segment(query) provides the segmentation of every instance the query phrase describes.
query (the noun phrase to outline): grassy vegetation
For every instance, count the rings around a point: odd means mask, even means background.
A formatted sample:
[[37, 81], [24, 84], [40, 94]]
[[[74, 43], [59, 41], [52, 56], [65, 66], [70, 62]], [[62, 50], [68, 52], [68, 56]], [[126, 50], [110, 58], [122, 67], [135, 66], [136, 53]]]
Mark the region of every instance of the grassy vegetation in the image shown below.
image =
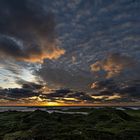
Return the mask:
[[[76, 114], [68, 114], [54, 113], [50, 114], [46, 112], [37, 110], [38, 111], [30, 112], [20, 112], [12, 111], [0, 113], [0, 139], [5, 140], [127, 140], [140, 140], [140, 111], [138, 110], [129, 110], [123, 111], [110, 108], [103, 108], [101, 109], [89, 109], [87, 110], [89, 114], [88, 115]], [[77, 111], [79, 111], [78, 108]]]

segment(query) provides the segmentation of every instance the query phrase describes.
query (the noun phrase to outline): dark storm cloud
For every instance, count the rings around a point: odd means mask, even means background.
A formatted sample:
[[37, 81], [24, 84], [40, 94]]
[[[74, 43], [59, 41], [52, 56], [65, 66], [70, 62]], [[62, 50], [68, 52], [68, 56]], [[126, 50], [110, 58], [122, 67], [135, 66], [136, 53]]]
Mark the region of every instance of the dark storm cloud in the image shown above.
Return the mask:
[[[133, 58], [128, 55], [126, 55], [118, 53], [113, 53], [109, 55], [102, 60], [100, 60], [91, 65], [91, 70], [97, 75], [96, 79], [97, 81], [92, 84], [91, 87], [93, 89], [97, 91], [99, 93], [95, 95], [102, 96], [113, 96], [117, 95], [121, 97], [122, 98], [117, 99], [113, 99], [111, 100], [121, 102], [126, 101], [138, 101], [140, 96], [140, 86], [139, 79], [140, 79], [139, 75], [140, 67], [140, 61]], [[101, 72], [104, 71], [104, 74]]]
[[94, 88], [97, 92], [97, 93], [93, 95], [96, 96], [102, 96], [106, 97], [101, 99], [103, 100], [101, 101], [108, 99], [108, 97], [111, 97], [116, 95], [121, 97], [118, 99], [119, 98], [110, 99], [115, 102], [115, 101], [119, 102], [128, 101], [138, 101], [140, 98], [140, 81], [136, 80], [138, 81], [126, 81], [118, 83], [115, 81], [111, 79], [112, 80], [106, 79], [108, 80], [100, 81], [94, 83], [92, 88]]
[[0, 89], [0, 102], [3, 98], [5, 100], [14, 101], [23, 100], [21, 101], [26, 102], [28, 100], [32, 100], [37, 101], [37, 100], [39, 97], [42, 102], [46, 101], [50, 101], [54, 102], [54, 101], [58, 102], [69, 103], [83, 103], [81, 102], [89, 103], [93, 103], [95, 101], [100, 101], [97, 99], [95, 99], [91, 97], [91, 96], [84, 92], [73, 91], [68, 89], [64, 89], [54, 90], [52, 92], [45, 94], [40, 92], [37, 86], [37, 89], [30, 87], [24, 86], [24, 84], [22, 88], [5, 89]]
[[97, 100], [95, 100], [88, 94], [84, 92], [82, 92], [66, 89], [62, 89], [58, 90], [55, 90], [54, 92], [47, 94], [42, 94], [41, 97], [45, 99], [50, 99], [52, 101], [57, 100], [64, 101], [66, 103], [70, 101], [71, 103], [78, 102], [85, 102], [90, 103], [95, 101]]
[[62, 97], [63, 98], [64, 97], [72, 91], [68, 89], [58, 89], [60, 90], [55, 90], [55, 91], [46, 95], [44, 95], [48, 98], [54, 98], [59, 97], [57, 98]]
[[39, 93], [35, 92], [30, 89], [24, 88], [13, 88], [11, 89], [5, 89], [1, 90], [1, 96], [3, 96], [3, 98], [7, 98], [5, 97], [10, 98], [17, 99], [26, 98], [34, 96], [39, 96]]
[[30, 97], [35, 97], [33, 96], [39, 97], [40, 93], [41, 95], [40, 89], [42, 89], [43, 85], [38, 84], [36, 83], [30, 82], [20, 79], [19, 81], [19, 78], [16, 82], [20, 85], [21, 85], [21, 88], [14, 88], [4, 89], [0, 89], [0, 93], [1, 97], [0, 95], [0, 100], [3, 99], [12, 100], [16, 100], [26, 98], [28, 99]]
[[[126, 89], [122, 87], [128, 85], [129, 88], [126, 90], [135, 89], [136, 85], [135, 86], [134, 82], [135, 79], [139, 79], [138, 72], [140, 69], [139, 61], [138, 61], [134, 59], [128, 55], [117, 53], [112, 53], [106, 57], [103, 61], [101, 59], [100, 66], [93, 67], [95, 68], [97, 72], [103, 69], [105, 72], [105, 76], [103, 75], [98, 76], [100, 77], [94, 77], [94, 73], [93, 76], [90, 72], [82, 71], [82, 73], [79, 69], [79, 73], [75, 73], [75, 72], [70, 73], [69, 70], [58, 69], [53, 67], [56, 67], [53, 62], [45, 61], [47, 62], [42, 64], [42, 68], [36, 73], [40, 76], [41, 76], [48, 85], [49, 87], [52, 83], [52, 87], [65, 87], [82, 90], [89, 91], [90, 93], [89, 95], [84, 93], [83, 94], [79, 93], [69, 94], [67, 95], [62, 93], [57, 95], [57, 93], [51, 95], [50, 93], [47, 98], [51, 98], [54, 100], [56, 97], [61, 98], [74, 98], [78, 100], [83, 101], [85, 100], [89, 102], [99, 101], [100, 102], [107, 102], [112, 101], [116, 102], [131, 101], [135, 101], [139, 99], [139, 90], [140, 85], [136, 88], [138, 89], [133, 91], [124, 92]], [[92, 94], [95, 97], [91, 97]], [[95, 81], [93, 84], [91, 82]], [[90, 91], [90, 87], [91, 85], [91, 89]], [[79, 97], [76, 95], [80, 95]], [[102, 96], [101, 98], [98, 96]], [[86, 75], [85, 77], [83, 76]]]
[[[120, 82], [124, 79], [140, 79], [135, 75], [138, 75], [138, 67], [139, 63], [136, 62], [139, 60], [139, 24], [139, 1], [131, 1], [127, 2], [127, 0], [109, 1], [100, 0], [90, 1], [79, 0], [75, 2], [61, 1], [59, 2], [55, 1], [50, 4], [54, 9], [54, 13], [56, 14], [58, 21], [56, 28], [58, 31], [60, 41], [61, 40], [63, 48], [65, 48], [67, 53], [61, 57], [59, 61], [43, 62], [42, 66], [37, 75], [39, 75], [44, 81], [50, 85], [58, 86], [59, 87], [89, 90], [92, 83], [99, 80], [103, 80], [106, 78], [117, 77], [118, 85], [116, 81], [116, 86], [119, 86]], [[95, 64], [98, 60], [99, 66], [98, 65], [99, 73], [101, 79], [97, 79], [95, 73], [90, 73], [90, 65]], [[111, 89], [116, 88], [114, 85]]]
[[19, 58], [22, 57], [20, 58], [26, 57], [26, 54], [23, 53], [21, 48], [20, 48], [16, 42], [17, 41], [12, 40], [12, 39], [7, 37], [1, 36], [0, 39], [0, 53], [1, 55], [5, 54], [9, 57], [10, 56], [17, 58]]
[[54, 59], [58, 58], [60, 55], [64, 54], [64, 50], [58, 48], [56, 40], [55, 31], [54, 32], [55, 25], [54, 18], [53, 14], [48, 11], [43, 10], [43, 1], [38, 1], [26, 0], [22, 1], [16, 0], [0, 0], [0, 18], [1, 16], [0, 23], [0, 52], [1, 56], [6, 57], [10, 57], [14, 59], [22, 61], [37, 62], [41, 62], [44, 58]]
[[134, 80], [133, 84], [131, 84], [127, 83], [129, 84], [125, 86], [120, 88], [120, 89], [119, 93], [123, 96], [127, 96], [131, 98], [131, 99], [135, 98], [136, 99], [140, 99], [140, 81], [136, 83], [135, 82]]
[[[38, 97], [53, 101], [58, 100], [55, 98], [61, 98], [61, 100], [66, 101], [71, 98], [74, 98], [73, 102], [77, 102], [87, 100], [99, 101], [103, 102], [104, 101], [108, 102], [110, 100], [119, 102], [128, 101], [137, 101], [139, 94], [139, 86], [134, 81], [140, 79], [139, 70], [140, 72], [140, 62], [139, 64], [140, 56], [140, 23], [139, 25], [140, 17], [140, 7], [139, 9], [140, 1], [138, 0], [118, 0], [114, 1], [108, 0], [74, 0], [70, 1], [66, 0], [35, 0], [26, 0], [22, 1], [18, 0], [0, 0], [0, 45], [1, 56], [11, 57], [17, 60], [32, 62], [38, 62], [45, 58], [48, 58], [52, 60], [45, 60], [37, 69], [36, 76], [42, 79], [48, 87], [53, 87], [54, 89], [61, 88], [70, 88], [72, 93], [53, 91], [52, 94], [45, 95], [43, 94]], [[61, 46], [64, 50], [57, 47], [57, 39], [58, 39]], [[84, 93], [76, 93], [73, 91], [84, 91]], [[58, 59], [54, 59], [62, 55], [63, 53], [64, 55]], [[25, 85], [26, 88], [31, 86]], [[91, 92], [88, 95], [87, 91]], [[57, 37], [55, 32], [57, 32]]]
[[67, 98], [75, 98], [82, 101], [88, 101], [86, 102], [94, 101], [94, 100], [91, 96], [86, 93], [82, 92], [74, 92], [76, 93], [72, 93], [68, 95], [67, 94]]
[[70, 70], [65, 70], [64, 68], [58, 69], [60, 68], [55, 68], [55, 64], [53, 67], [53, 62], [51, 62], [47, 61], [43, 63], [41, 69], [38, 69], [40, 70], [35, 73], [42, 78], [46, 83], [48, 86], [53, 87], [67, 88], [78, 89], [78, 90], [81, 89], [86, 90], [90, 89], [91, 82], [93, 81], [92, 74], [86, 71], [83, 71], [79, 69], [79, 72], [71, 72], [71, 68]]
[[109, 89], [113, 89], [113, 91], [116, 87], [117, 89], [117, 86], [114, 80], [112, 79], [109, 79], [105, 80], [97, 81], [93, 83], [91, 88], [96, 89], [105, 89], [103, 88]]
[[37, 90], [41, 89], [43, 86], [42, 84], [38, 84], [36, 83], [30, 82], [20, 79], [19, 81], [19, 79], [15, 82], [18, 84], [22, 86], [22, 88], [26, 89]]

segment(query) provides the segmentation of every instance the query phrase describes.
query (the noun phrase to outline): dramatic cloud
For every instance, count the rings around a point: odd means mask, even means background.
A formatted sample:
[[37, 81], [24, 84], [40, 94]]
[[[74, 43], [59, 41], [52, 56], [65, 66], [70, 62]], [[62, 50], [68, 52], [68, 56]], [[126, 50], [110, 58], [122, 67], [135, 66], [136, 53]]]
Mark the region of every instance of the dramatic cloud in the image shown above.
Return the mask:
[[93, 98], [88, 94], [84, 92], [80, 92], [72, 90], [66, 89], [58, 89], [60, 90], [55, 90], [49, 93], [45, 94], [41, 94], [40, 97], [41, 99], [45, 101], [45, 100], [48, 101], [52, 102], [56, 101], [55, 102], [68, 104], [71, 103], [71, 104], [76, 103], [92, 103], [96, 101], [99, 101]]
[[21, 88], [34, 90], [38, 90], [44, 87], [43, 86], [42, 84], [38, 84], [36, 83], [30, 82], [23, 80], [18, 80], [17, 83], [23, 87]]
[[[45, 0], [0, 0], [0, 87], [2, 87], [0, 97], [0, 103], [4, 102], [29, 103], [45, 103], [49, 102], [66, 103], [104, 103], [139, 102], [140, 73], [140, 29], [140, 15], [139, 0], [118, 0], [114, 1], [96, 0]], [[13, 93], [11, 88], [15, 89], [15, 94]], [[40, 62], [38, 63], [28, 63], [30, 62]], [[10, 87], [10, 90], [5, 89]]]
[[[78, 92], [67, 89], [53, 90], [49, 92], [51, 93], [43, 93], [39, 91], [39, 85], [34, 86], [34, 87], [22, 85], [24, 86], [22, 88], [6, 89], [0, 89], [0, 102], [3, 102], [5, 100], [9, 101], [15, 103], [13, 102], [17, 103], [18, 101], [22, 101], [22, 103], [20, 104], [31, 103], [38, 102], [40, 104], [52, 102], [67, 104], [72, 103], [70, 104], [77, 103], [93, 103], [94, 101], [98, 101], [86, 93], [82, 92]], [[29, 85], [33, 85], [33, 82], [32, 84]]]
[[140, 82], [139, 80], [133, 81], [129, 82], [131, 81], [123, 81], [119, 83], [116, 82], [116, 81], [109, 79], [107, 79], [107, 80], [95, 82], [92, 84], [92, 88], [97, 91], [96, 94], [93, 94], [93, 97], [98, 98], [102, 97], [102, 99], [108, 100], [112, 100], [114, 102], [135, 102], [139, 101], [140, 97]]
[[59, 44], [56, 38], [55, 30], [55, 26], [54, 15], [48, 11], [45, 11], [42, 6], [43, 2], [42, 0], [37, 2], [26, 0], [22, 1], [16, 0], [1, 0], [0, 3], [0, 18], [1, 16], [0, 23], [0, 53], [1, 57], [10, 57], [17, 60], [21, 61], [34, 62], [42, 62], [44, 58], [52, 59], [56, 59], [66, 52], [64, 50], [59, 48], [58, 46]]
[[30, 89], [24, 88], [16, 88], [12, 89], [7, 89], [1, 90], [0, 94], [1, 92], [1, 99], [5, 98], [6, 100], [6, 98], [8, 99], [11, 98], [9, 99], [13, 99], [17, 100], [15, 99], [28, 98], [33, 96], [37, 96], [40, 94], [36, 92], [35, 92]]
[[122, 55], [118, 53], [112, 53], [114, 54], [110, 54], [106, 59], [99, 61], [98, 61], [91, 65], [91, 71], [95, 72], [99, 73], [97, 72], [103, 71], [105, 72], [106, 78], [110, 78], [118, 75], [126, 69], [128, 69], [132, 67], [135, 67], [135, 61], [130, 57], [126, 55]]
[[106, 58], [100, 61], [98, 61], [91, 65], [91, 70], [97, 75], [96, 82], [93, 82], [90, 87], [98, 92], [96, 95], [103, 96], [116, 96], [116, 95], [121, 98], [113, 99], [114, 103], [116, 99], [117, 102], [128, 102], [126, 101], [135, 102], [139, 100], [140, 93], [139, 95], [140, 88], [140, 84], [139, 79], [140, 79], [139, 75], [140, 67], [140, 62], [131, 57], [127, 55], [123, 55], [118, 53], [112, 53]]
[[79, 70], [78, 74], [77, 71], [73, 71], [70, 67], [70, 69], [59, 68], [59, 67], [57, 68], [54, 63], [56, 62], [45, 61], [42, 65], [42, 67], [36, 72], [37, 76], [42, 78], [47, 85], [53, 88], [70, 88], [78, 90], [89, 90], [90, 88], [90, 86], [93, 80], [92, 75], [90, 72]]
[[[2, 89], [1, 87], [0, 92], [0, 102], [1, 104], [5, 104], [6, 102], [8, 103], [15, 104], [17, 103], [22, 105], [23, 104], [27, 104], [29, 103], [34, 104], [34, 102], [38, 102], [39, 101], [35, 98], [39, 98], [39, 97], [41, 93], [40, 90], [44, 87], [41, 85], [36, 83], [32, 83], [27, 81], [22, 80], [18, 80], [20, 81], [16, 81], [21, 85], [21, 88], [16, 88]], [[35, 100], [30, 100], [33, 99]]]

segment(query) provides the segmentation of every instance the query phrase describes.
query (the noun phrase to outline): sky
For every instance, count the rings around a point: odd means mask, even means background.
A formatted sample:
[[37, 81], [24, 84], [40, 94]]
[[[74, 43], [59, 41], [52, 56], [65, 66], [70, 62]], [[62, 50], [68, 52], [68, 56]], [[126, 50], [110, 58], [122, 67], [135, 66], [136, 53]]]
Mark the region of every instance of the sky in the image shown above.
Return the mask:
[[0, 0], [0, 105], [73, 105], [140, 105], [140, 30], [140, 0], [55, 0]]

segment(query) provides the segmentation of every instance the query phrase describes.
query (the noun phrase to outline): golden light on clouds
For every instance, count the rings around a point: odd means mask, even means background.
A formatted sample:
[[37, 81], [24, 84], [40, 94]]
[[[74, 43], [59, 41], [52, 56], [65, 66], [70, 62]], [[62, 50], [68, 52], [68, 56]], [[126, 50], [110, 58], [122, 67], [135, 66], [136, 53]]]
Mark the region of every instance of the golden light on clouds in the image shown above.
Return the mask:
[[106, 72], [106, 73], [105, 77], [108, 78], [110, 78], [118, 75], [124, 70], [127, 68], [129, 68], [135, 65], [135, 64], [134, 60], [130, 57], [126, 55], [122, 55], [118, 53], [112, 53], [114, 54], [110, 54], [106, 59], [100, 61], [96, 61], [94, 64], [90, 65], [91, 71], [95, 72], [96, 74], [100, 71], [102, 70]]
[[119, 99], [121, 98], [121, 96], [117, 94], [111, 96], [110, 97], [109, 95], [108, 100]]
[[108, 95], [102, 95], [96, 96], [92, 95], [91, 97], [95, 99], [104, 99], [109, 100], [120, 99], [122, 97], [120, 95], [116, 94], [110, 96]]
[[48, 93], [53, 90], [51, 89], [46, 85], [44, 85], [39, 91], [45, 94], [46, 93]]
[[94, 99], [102, 99], [106, 96], [99, 95], [101, 96], [96, 96], [92, 95], [91, 97]]
[[46, 102], [44, 103], [40, 103], [41, 106], [61, 106], [64, 105], [56, 102]]
[[63, 98], [64, 100], [73, 101], [78, 101], [78, 99], [74, 98]]
[[63, 49], [61, 49], [57, 47], [56, 47], [48, 51], [47, 49], [47, 51], [43, 50], [45, 51], [40, 54], [32, 54], [27, 58], [18, 58], [20, 61], [23, 60], [21, 61], [36, 63], [34, 62], [43, 63], [43, 60], [46, 59], [58, 59], [61, 55], [65, 54], [65, 50]]
[[95, 89], [96, 88], [98, 87], [97, 82], [93, 82], [95, 83], [92, 83], [91, 88]]

